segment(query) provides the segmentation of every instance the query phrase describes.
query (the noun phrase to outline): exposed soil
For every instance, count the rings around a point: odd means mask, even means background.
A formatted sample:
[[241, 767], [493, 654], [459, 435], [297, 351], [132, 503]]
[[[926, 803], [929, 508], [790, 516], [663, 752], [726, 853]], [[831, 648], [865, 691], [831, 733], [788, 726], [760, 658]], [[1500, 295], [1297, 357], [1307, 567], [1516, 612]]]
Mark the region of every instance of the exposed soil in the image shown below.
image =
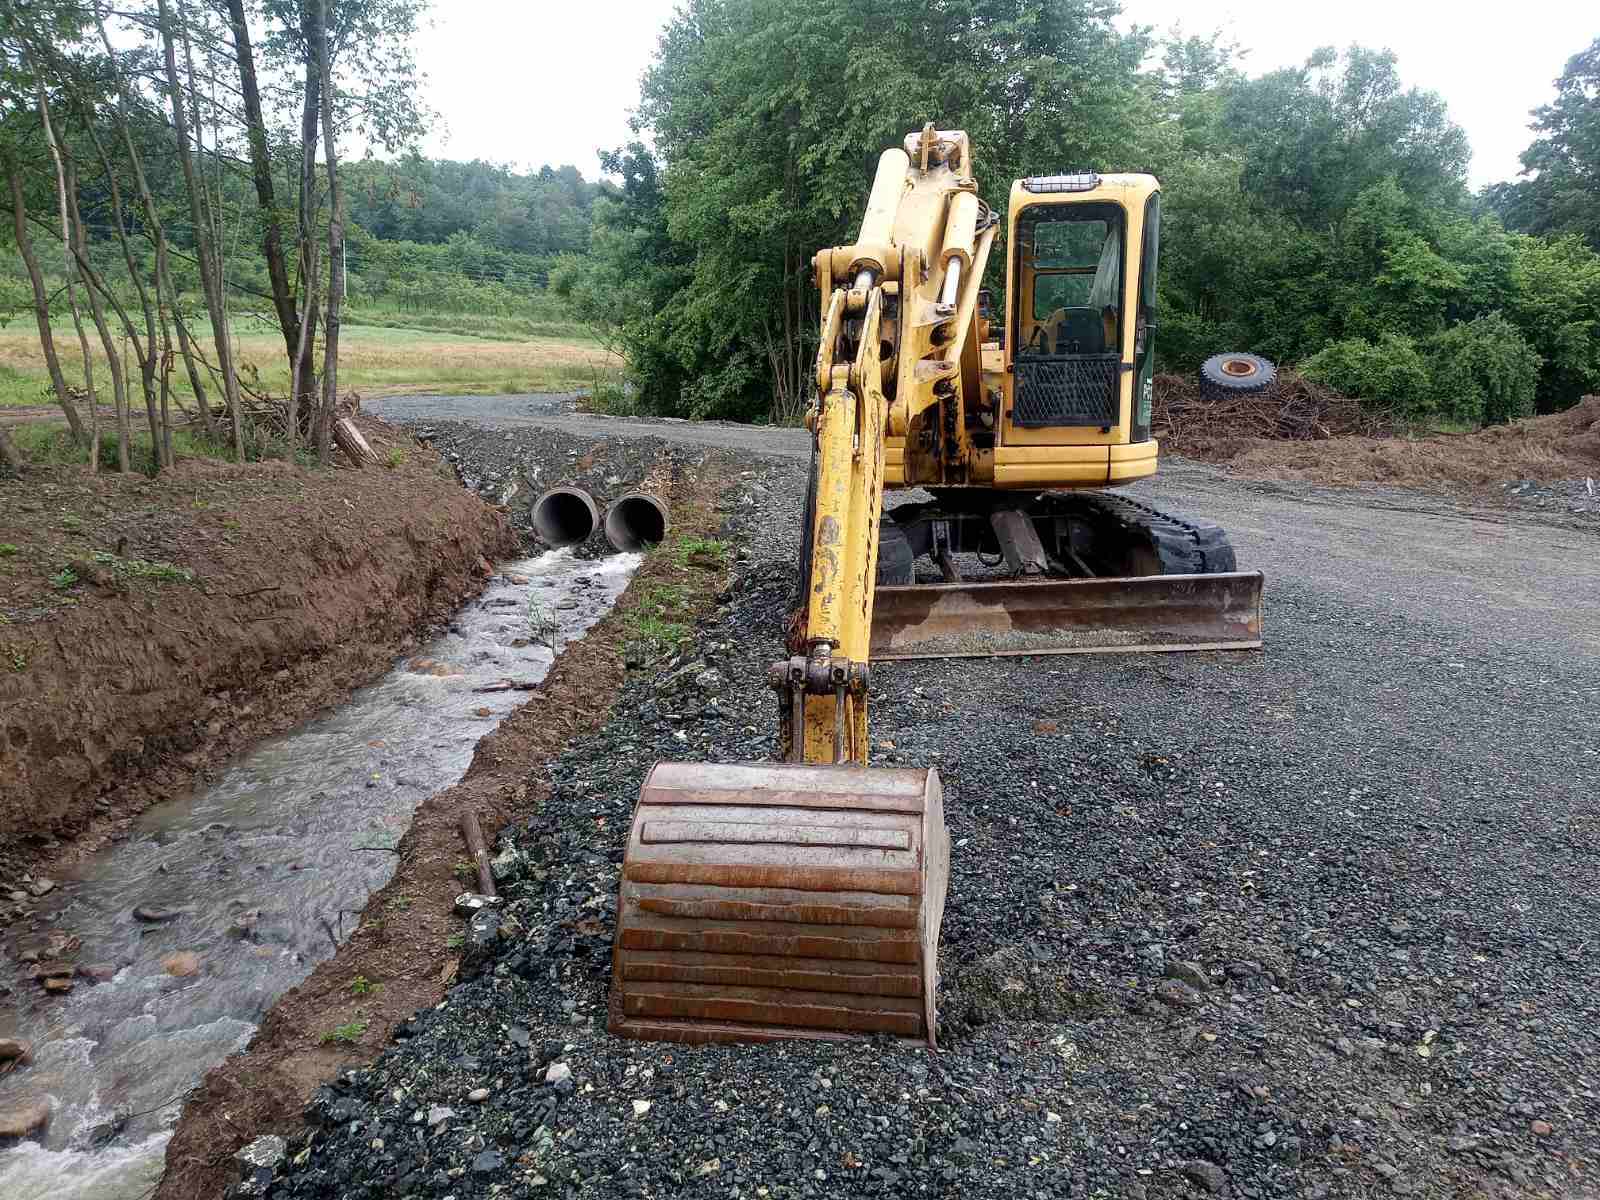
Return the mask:
[[1428, 488], [1449, 487], [1483, 488], [1509, 481], [1560, 482], [1600, 475], [1600, 397], [1591, 396], [1565, 412], [1522, 420], [1468, 434], [1409, 436], [1364, 427], [1380, 421], [1362, 413], [1358, 404], [1289, 376], [1273, 400], [1205, 402], [1195, 398], [1193, 382], [1174, 375], [1158, 379], [1155, 430], [1166, 450], [1223, 466], [1240, 475], [1341, 485], [1376, 483]]
[[[462, 489], [440, 457], [398, 429], [366, 420], [362, 430], [387, 464], [385, 468], [316, 470], [280, 463], [236, 465], [189, 459], [158, 479], [67, 470], [32, 470], [20, 479], [0, 480], [0, 883], [0, 898], [28, 882], [25, 872], [96, 849], [151, 803], [171, 795], [248, 743], [292, 724], [382, 671], [424, 625], [448, 615], [488, 575], [488, 559], [517, 552], [519, 542], [506, 516]], [[21, 901], [0, 910], [1, 921], [27, 911]]]
[[[718, 508], [730, 477], [730, 456], [723, 452], [599, 442], [553, 434], [519, 448], [518, 471], [548, 471], [617, 487], [643, 485], [669, 502], [673, 523], [669, 541], [647, 557], [614, 610], [582, 639], [564, 648], [536, 694], [480, 744], [462, 782], [424, 802], [399, 847], [396, 874], [370, 901], [357, 930], [335, 955], [277, 1003], [246, 1050], [211, 1071], [188, 1102], [167, 1152], [167, 1171], [157, 1198], [183, 1200], [220, 1195], [233, 1178], [232, 1154], [259, 1133], [297, 1131], [306, 1104], [318, 1086], [373, 1059], [389, 1041], [397, 1025], [439, 1001], [461, 969], [460, 920], [452, 915], [453, 899], [471, 883], [459, 822], [462, 812], [473, 811], [490, 838], [507, 822], [524, 822], [542, 804], [548, 785], [544, 765], [572, 740], [602, 725], [629, 664], [671, 652], [668, 644], [650, 641], [648, 633], [691, 620], [711, 604], [725, 571], [721, 553], [704, 549], [722, 521]], [[451, 458], [489, 491], [497, 491], [509, 474], [502, 439], [457, 429], [449, 439]], [[328, 1030], [359, 1021], [363, 1029], [353, 1042], [322, 1044]], [[354, 997], [350, 985], [359, 976], [373, 983], [373, 991]]]

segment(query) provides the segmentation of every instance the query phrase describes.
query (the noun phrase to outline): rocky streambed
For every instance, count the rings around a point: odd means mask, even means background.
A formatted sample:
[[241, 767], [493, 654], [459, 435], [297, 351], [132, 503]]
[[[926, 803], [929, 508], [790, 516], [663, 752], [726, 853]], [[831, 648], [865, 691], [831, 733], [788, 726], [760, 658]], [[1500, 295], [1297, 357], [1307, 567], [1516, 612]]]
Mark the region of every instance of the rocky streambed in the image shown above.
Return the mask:
[[[481, 737], [534, 692], [553, 661], [552, 646], [575, 639], [605, 614], [632, 574], [637, 554], [587, 561], [561, 550], [509, 564], [434, 638], [335, 709], [251, 749], [210, 785], [147, 811], [126, 839], [72, 867], [70, 880], [35, 902], [34, 918], [0, 976], [10, 999], [0, 1032], [16, 1040], [0, 1082], [0, 1134], [31, 1139], [0, 1154], [0, 1196], [129, 1196], [154, 1185], [184, 1095], [209, 1067], [248, 1042], [266, 1010], [349, 935], [368, 896], [395, 870], [394, 848], [420, 801], [462, 776]], [[550, 613], [537, 643], [527, 615], [531, 604]]]

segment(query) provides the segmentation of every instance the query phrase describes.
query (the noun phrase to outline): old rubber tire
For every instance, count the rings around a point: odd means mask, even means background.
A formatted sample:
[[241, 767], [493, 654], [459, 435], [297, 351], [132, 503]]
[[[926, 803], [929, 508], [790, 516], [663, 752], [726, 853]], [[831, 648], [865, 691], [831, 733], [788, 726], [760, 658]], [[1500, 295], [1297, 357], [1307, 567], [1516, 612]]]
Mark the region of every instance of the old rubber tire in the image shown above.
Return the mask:
[[1230, 396], [1258, 394], [1271, 390], [1277, 379], [1277, 369], [1273, 363], [1256, 355], [1237, 353], [1225, 353], [1208, 358], [1200, 368], [1199, 380], [1201, 396], [1207, 399], [1216, 399]]

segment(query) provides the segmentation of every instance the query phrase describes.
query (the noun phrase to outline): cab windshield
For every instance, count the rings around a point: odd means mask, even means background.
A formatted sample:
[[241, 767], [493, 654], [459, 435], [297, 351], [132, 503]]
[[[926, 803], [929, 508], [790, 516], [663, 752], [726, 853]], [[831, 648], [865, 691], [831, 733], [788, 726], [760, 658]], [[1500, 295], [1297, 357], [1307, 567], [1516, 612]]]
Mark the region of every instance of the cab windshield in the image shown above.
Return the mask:
[[1120, 341], [1125, 229], [1120, 210], [1116, 205], [1092, 204], [1040, 205], [1025, 209], [1018, 222], [1018, 277], [1020, 281], [1016, 343], [1018, 356], [1047, 357], [1117, 354]]

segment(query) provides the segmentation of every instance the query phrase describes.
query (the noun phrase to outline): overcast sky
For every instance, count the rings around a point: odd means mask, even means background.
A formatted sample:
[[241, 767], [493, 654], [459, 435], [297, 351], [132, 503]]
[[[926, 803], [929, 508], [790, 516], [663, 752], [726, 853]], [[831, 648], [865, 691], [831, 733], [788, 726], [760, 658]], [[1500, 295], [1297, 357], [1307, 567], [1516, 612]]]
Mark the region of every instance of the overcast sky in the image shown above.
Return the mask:
[[[676, 6], [672, 0], [435, 0], [434, 27], [420, 38], [420, 64], [428, 76], [427, 99], [442, 116], [447, 132], [429, 137], [427, 153], [463, 159], [483, 158], [524, 168], [572, 163], [589, 179], [598, 175], [597, 151], [626, 141], [628, 112], [637, 101], [638, 79], [652, 57], [660, 29]], [[1528, 139], [1528, 112], [1553, 97], [1553, 83], [1567, 59], [1600, 35], [1600, 6], [1593, 0], [1348, 0], [1324, 5], [1268, 0], [1125, 0], [1125, 21], [1166, 28], [1176, 21], [1195, 34], [1220, 27], [1252, 51], [1244, 63], [1252, 75], [1300, 62], [1319, 45], [1358, 43], [1395, 50], [1404, 82], [1439, 92], [1472, 142], [1472, 186], [1514, 177]]]

